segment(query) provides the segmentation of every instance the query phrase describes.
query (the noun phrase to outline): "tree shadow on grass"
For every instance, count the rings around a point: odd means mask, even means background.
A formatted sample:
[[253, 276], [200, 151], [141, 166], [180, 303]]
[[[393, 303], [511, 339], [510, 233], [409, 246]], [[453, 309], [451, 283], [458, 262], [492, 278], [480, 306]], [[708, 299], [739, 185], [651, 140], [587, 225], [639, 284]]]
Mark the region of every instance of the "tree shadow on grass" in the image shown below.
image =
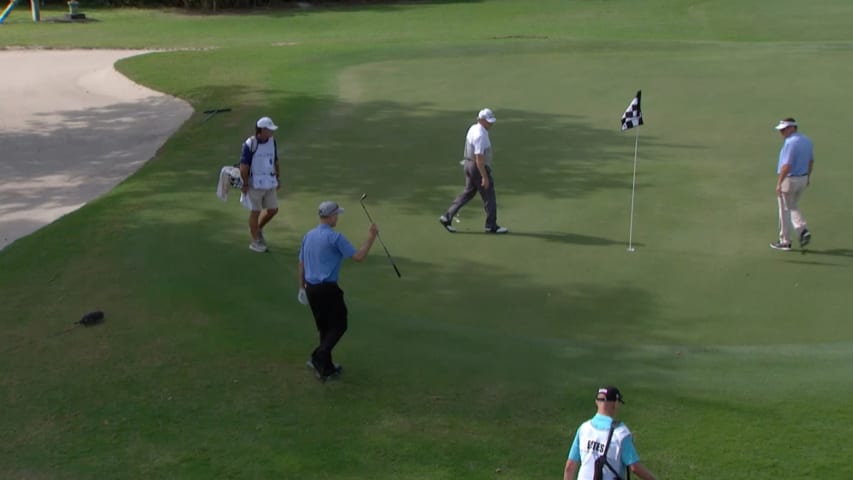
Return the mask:
[[[205, 92], [218, 98], [217, 106], [235, 107], [231, 112], [219, 114], [204, 122], [206, 116], [197, 111], [174, 141], [187, 146], [173, 153], [170, 162], [180, 163], [180, 168], [156, 168], [160, 187], [209, 188], [210, 179], [220, 167], [237, 161], [241, 144], [251, 132], [255, 119], [262, 115], [271, 115], [280, 126], [277, 136], [284, 180], [288, 192], [356, 197], [364, 192], [411, 213], [442, 211], [458, 192], [464, 177], [459, 165], [465, 132], [473, 121], [474, 112], [466, 110], [443, 110], [427, 104], [412, 105], [386, 101], [357, 103], [343, 102], [331, 97], [283, 93], [279, 91], [254, 91], [258, 98], [266, 99], [264, 104], [235, 98], [246, 86], [232, 85]], [[538, 194], [550, 199], [574, 199], [602, 190], [628, 191], [631, 187], [631, 143], [623, 141], [618, 132], [592, 127], [582, 117], [570, 115], [548, 115], [518, 110], [503, 110], [500, 122], [491, 133], [495, 149], [495, 176], [499, 195]], [[90, 112], [91, 120], [80, 129], [94, 135], [106, 134], [117, 128], [113, 123], [96, 121], [98, 112]], [[659, 145], [653, 135], [643, 139], [649, 147], [676, 149], [701, 148], [693, 145]], [[69, 117], [85, 117], [84, 112], [69, 112]], [[640, 176], [638, 187], [648, 186]], [[187, 92], [194, 98], [200, 93]], [[125, 129], [132, 134], [132, 124]]]
[[[385, 101], [358, 103], [342, 102], [327, 98], [309, 99], [320, 106], [321, 113], [305, 120], [309, 125], [294, 131], [291, 136], [290, 152], [294, 163], [291, 170], [294, 187], [304, 191], [314, 190], [339, 191], [352, 195], [368, 191], [373, 198], [382, 198], [411, 213], [443, 211], [461, 187], [464, 177], [460, 164], [465, 132], [474, 121], [475, 112], [466, 110], [441, 110], [430, 104], [407, 105]], [[574, 199], [602, 190], [630, 191], [631, 186], [631, 146], [620, 137], [618, 132], [594, 127], [584, 118], [571, 115], [554, 115], [508, 109], [501, 111], [501, 122], [490, 132], [495, 151], [493, 168], [498, 195], [502, 197], [520, 194], [537, 194], [549, 199]], [[690, 145], [668, 146], [657, 145], [655, 137], [648, 136], [643, 140], [651, 148], [698, 148]], [[641, 176], [638, 182], [639, 189], [649, 186]]]
[[[849, 249], [835, 249], [817, 250], [810, 249], [806, 250], [800, 250], [800, 255], [785, 260], [786, 263], [830, 267], [843, 267], [847, 265], [839, 263], [831, 263], [823, 260], [830, 260], [834, 257], [841, 258], [849, 258], [853, 259], [853, 250]], [[811, 257], [816, 254], [818, 257]]]
[[[388, 101], [345, 102], [333, 97], [273, 91], [253, 91], [253, 97], [244, 97], [245, 85], [226, 85], [185, 93], [203, 104], [207, 98], [217, 98], [217, 106], [233, 106], [234, 110], [209, 118], [197, 111], [167, 146], [170, 155], [148, 163], [128, 187], [138, 196], [155, 198], [165, 192], [213, 192], [220, 167], [237, 162], [241, 143], [251, 134], [255, 118], [269, 113], [282, 127], [277, 136], [283, 172], [283, 195], [306, 195], [312, 198], [356, 198], [366, 191], [374, 201], [387, 202], [406, 214], [418, 215], [443, 211], [457, 193], [463, 177], [459, 163], [465, 132], [475, 116], [471, 110], [444, 110], [429, 104], [407, 104]], [[491, 133], [495, 149], [495, 173], [498, 192], [503, 198], [533, 193], [551, 200], [577, 199], [601, 190], [629, 191], [631, 185], [630, 142], [622, 141], [618, 132], [594, 127], [582, 117], [508, 109], [501, 112], [501, 121]], [[118, 104], [111, 107], [58, 112], [63, 129], [35, 143], [31, 132], [0, 133], [0, 144], [25, 145], [21, 154], [28, 157], [26, 164], [36, 170], [61, 171], [73, 181], [37, 190], [41, 198], [28, 198], [34, 191], [20, 192], [19, 198], [38, 205], [82, 204], [80, 193], [102, 194], [109, 189], [109, 181], [99, 188], [109, 174], [126, 175], [142, 164], [135, 147], [157, 133], [139, 127], [161, 119], [157, 99], [139, 104]], [[539, 238], [574, 244], [604, 244], [608, 242], [579, 232], [574, 234], [544, 233]], [[17, 182], [28, 175], [16, 173], [11, 162], [2, 170], [4, 181]], [[653, 135], [643, 139], [652, 148], [697, 148], [691, 145], [659, 145]], [[40, 154], [49, 141], [70, 160]], [[86, 146], [94, 142], [102, 144], [98, 151]], [[641, 176], [639, 186], [646, 186]]]
[[[338, 1], [320, 0], [322, 1], [292, 2], [278, 5], [278, 8], [269, 9], [269, 14], [273, 16], [299, 16], [321, 14], [327, 12], [338, 12], [365, 11], [373, 13], [390, 13], [397, 12], [403, 9], [414, 9], [422, 6], [439, 5], [479, 3], [484, 0], [360, 0]], [[309, 6], [299, 6], [300, 2]]]
[[822, 262], [818, 261], [798, 260], [786, 260], [785, 263], [788, 263], [800, 265], [806, 265], [826, 267], [846, 267], [846, 265], [836, 263]]
[[[216, 232], [224, 216], [242, 231], [245, 213], [239, 208], [221, 207], [213, 195], [220, 167], [235, 163], [239, 149], [256, 117], [269, 112], [283, 128], [278, 133], [285, 187], [279, 196], [306, 195], [311, 204], [299, 206], [310, 223], [314, 221], [315, 198], [357, 198], [362, 191], [405, 212], [421, 214], [441, 210], [452, 197], [443, 186], [450, 184], [454, 191], [462, 170], [458, 165], [464, 133], [471, 122], [472, 112], [440, 110], [430, 105], [411, 105], [388, 102], [349, 103], [322, 96], [289, 95], [271, 91], [260, 93], [271, 105], [247, 104], [203, 122], [204, 115], [198, 112], [167, 145], [168, 155], [155, 158], [110, 196], [110, 201], [123, 205], [121, 215], [108, 215], [109, 221], [129, 224], [144, 237], [148, 228], [161, 233], [150, 241], [169, 245], [161, 251], [175, 251], [182, 226], [191, 225], [197, 230]], [[624, 161], [625, 157], [610, 147], [616, 133], [591, 127], [577, 116], [561, 116], [509, 110], [502, 115], [501, 130], [495, 129], [496, 152], [496, 165], [502, 165], [503, 195], [534, 192], [552, 198], [576, 198], [601, 189], [628, 189], [630, 180], [627, 161], [625, 172], [602, 167]], [[99, 109], [59, 112], [65, 128], [57, 141], [70, 143], [66, 153], [87, 159], [82, 163], [70, 162], [55, 168], [65, 168], [85, 186], [99, 182], [97, 174], [133, 156], [124, 148], [151, 133], [140, 129], [138, 120], [157, 118], [156, 105], [152, 103], [149, 111], [134, 103]], [[581, 233], [546, 232], [521, 234], [536, 239], [576, 245], [617, 245], [621, 243]], [[104, 151], [76, 153], [70, 145], [74, 138], [114, 141]], [[50, 203], [65, 204], [75, 201], [80, 185], [66, 185], [50, 194]], [[28, 133], [0, 134], [0, 140], [40, 148]], [[218, 87], [224, 105], [239, 105], [226, 97], [224, 92], [242, 92], [241, 85]], [[294, 119], [278, 117], [274, 112], [288, 112], [305, 122], [297, 126]], [[22, 176], [6, 171], [4, 178], [14, 181]], [[308, 111], [316, 113], [303, 118], [297, 115]], [[562, 148], [566, 142], [574, 146], [569, 150]], [[37, 156], [31, 162], [48, 161]]]
[[[622, 241], [617, 241], [601, 237], [573, 233], [549, 232], [530, 232], [513, 229], [507, 234], [516, 237], [526, 237], [543, 240], [551, 242], [562, 243], [573, 245], [598, 246], [608, 246], [617, 245], [628, 246], [628, 242]], [[476, 231], [458, 230], [454, 235], [476, 235], [481, 236], [486, 234], [481, 231]], [[633, 242], [632, 245], [639, 247], [646, 246], [641, 243]]]
[[815, 250], [810, 248], [810, 249], [804, 251], [803, 256], [805, 257], [813, 255], [825, 256], [842, 257], [853, 258], [853, 249], [837, 249]]

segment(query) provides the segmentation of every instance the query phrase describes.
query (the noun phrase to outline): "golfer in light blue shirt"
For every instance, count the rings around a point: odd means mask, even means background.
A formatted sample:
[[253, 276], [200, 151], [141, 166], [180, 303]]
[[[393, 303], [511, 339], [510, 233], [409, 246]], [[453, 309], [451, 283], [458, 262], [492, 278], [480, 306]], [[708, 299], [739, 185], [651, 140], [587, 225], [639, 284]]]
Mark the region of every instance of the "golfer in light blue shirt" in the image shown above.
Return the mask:
[[308, 366], [314, 369], [317, 378], [322, 382], [340, 375], [343, 368], [332, 361], [332, 351], [347, 329], [347, 310], [342, 291], [337, 283], [342, 262], [345, 257], [360, 262], [365, 259], [378, 234], [378, 227], [374, 224], [370, 224], [368, 240], [358, 250], [340, 233], [334, 230], [339, 216], [345, 210], [336, 203], [326, 200], [318, 208], [320, 224], [304, 236], [299, 254], [298, 272], [300, 288], [298, 298], [301, 303], [307, 303], [311, 308], [320, 337], [320, 344], [312, 353]]
[[780, 151], [777, 167], [777, 174], [776, 191], [780, 226], [779, 241], [770, 244], [770, 248], [789, 252], [792, 248], [791, 233], [791, 225], [799, 235], [800, 246], [805, 247], [811, 241], [811, 234], [808, 228], [807, 223], [799, 207], [799, 202], [802, 194], [809, 185], [814, 161], [812, 140], [798, 132], [798, 124], [794, 118], [785, 118], [775, 127], [784, 139], [783, 145]]

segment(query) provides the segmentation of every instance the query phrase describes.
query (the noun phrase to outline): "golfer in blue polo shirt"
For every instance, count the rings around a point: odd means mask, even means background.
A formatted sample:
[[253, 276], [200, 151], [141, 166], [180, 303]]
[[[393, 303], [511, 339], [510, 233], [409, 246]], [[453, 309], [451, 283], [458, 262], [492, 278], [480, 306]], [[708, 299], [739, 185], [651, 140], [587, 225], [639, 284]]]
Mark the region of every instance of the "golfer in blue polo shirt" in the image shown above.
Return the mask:
[[807, 223], [799, 207], [799, 201], [804, 191], [809, 185], [814, 161], [812, 140], [798, 132], [798, 124], [795, 119], [790, 117], [780, 121], [776, 128], [784, 140], [779, 156], [777, 171], [776, 191], [778, 206], [780, 229], [778, 241], [770, 244], [771, 248], [779, 250], [788, 251], [792, 249], [791, 226], [795, 229], [799, 236], [800, 247], [805, 247], [811, 240], [811, 234], [807, 227]]
[[336, 202], [325, 201], [320, 204], [318, 210], [321, 223], [304, 236], [299, 254], [298, 270], [300, 289], [298, 297], [299, 301], [310, 305], [320, 337], [320, 343], [312, 353], [308, 365], [315, 370], [317, 378], [324, 382], [329, 378], [338, 376], [341, 372], [341, 367], [332, 362], [332, 351], [347, 329], [347, 308], [338, 281], [340, 269], [343, 259], [348, 258], [361, 262], [366, 258], [378, 234], [378, 227], [371, 223], [367, 240], [358, 250], [343, 235], [334, 230], [338, 220], [338, 215], [345, 211]]

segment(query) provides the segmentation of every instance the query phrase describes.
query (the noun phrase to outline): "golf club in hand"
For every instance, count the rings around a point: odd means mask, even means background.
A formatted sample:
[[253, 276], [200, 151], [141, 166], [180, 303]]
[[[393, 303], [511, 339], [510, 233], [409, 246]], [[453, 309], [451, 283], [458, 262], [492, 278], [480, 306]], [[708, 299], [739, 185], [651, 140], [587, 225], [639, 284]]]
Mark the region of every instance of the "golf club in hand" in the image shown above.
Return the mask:
[[[392, 257], [390, 253], [384, 243], [380, 235], [377, 232], [377, 237], [380, 243], [383, 248], [388, 259], [395, 271], [398, 278], [401, 278], [401, 274]], [[372, 219], [365, 205], [364, 201], [368, 194], [363, 193], [360, 199], [360, 203], [370, 223], [375, 223]]]

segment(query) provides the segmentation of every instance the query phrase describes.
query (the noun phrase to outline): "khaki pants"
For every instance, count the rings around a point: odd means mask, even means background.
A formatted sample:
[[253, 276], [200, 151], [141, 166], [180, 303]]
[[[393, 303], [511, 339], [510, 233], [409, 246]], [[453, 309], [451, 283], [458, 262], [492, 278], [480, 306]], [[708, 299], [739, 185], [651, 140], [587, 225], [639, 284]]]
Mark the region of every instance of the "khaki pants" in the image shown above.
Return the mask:
[[781, 186], [781, 193], [778, 197], [778, 204], [780, 228], [779, 239], [782, 244], [791, 244], [791, 225], [795, 229], [798, 234], [807, 228], [807, 223], [799, 208], [799, 201], [808, 184], [808, 176], [803, 176], [793, 177], [789, 176], [784, 179]]
[[251, 211], [258, 212], [264, 209], [278, 209], [277, 192], [275, 188], [269, 189], [261, 189], [249, 188], [248, 195], [252, 206]]

